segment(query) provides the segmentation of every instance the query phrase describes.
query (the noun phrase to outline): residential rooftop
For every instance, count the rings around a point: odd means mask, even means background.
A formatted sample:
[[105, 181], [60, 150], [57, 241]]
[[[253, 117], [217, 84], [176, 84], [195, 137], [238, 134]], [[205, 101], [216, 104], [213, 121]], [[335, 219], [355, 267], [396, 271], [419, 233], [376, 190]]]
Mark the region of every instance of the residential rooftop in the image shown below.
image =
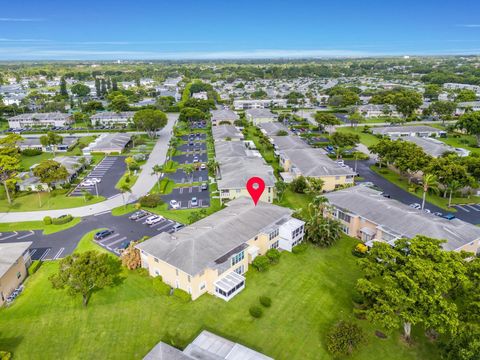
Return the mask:
[[249, 109], [245, 110], [245, 113], [251, 117], [254, 118], [271, 118], [273, 119], [278, 117], [278, 116], [270, 111], [270, 109], [259, 108], [255, 108], [253, 109]]
[[282, 151], [280, 150], [299, 149], [304, 149], [311, 148], [304, 140], [299, 137], [295, 135], [290, 135], [285, 136], [270, 136], [270, 138], [273, 142], [274, 145], [277, 150]]
[[233, 111], [229, 109], [221, 109], [219, 110], [212, 110], [211, 112], [212, 116], [212, 120], [216, 120], [217, 122], [226, 121], [234, 121], [239, 119], [239, 116]]
[[438, 140], [433, 138], [413, 136], [407, 136], [400, 139], [407, 141], [412, 142], [419, 146], [428, 154], [434, 157], [441, 157], [444, 153], [448, 152], [452, 152], [457, 154], [460, 156], [469, 156], [470, 151], [460, 148], [455, 148], [444, 143]]
[[162, 233], [151, 238], [137, 245], [139, 249], [193, 276], [199, 274], [208, 267], [212, 268], [216, 267], [215, 261], [260, 233], [273, 226], [281, 219], [290, 217], [292, 210], [264, 202], [259, 202], [256, 207], [250, 198], [241, 197], [229, 202], [227, 207], [207, 217], [172, 234]]
[[273, 187], [276, 181], [272, 167], [265, 162], [263, 158], [259, 157], [234, 157], [230, 158], [224, 158], [221, 163], [220, 168], [220, 177], [217, 181], [218, 187], [220, 189], [244, 189], [248, 180], [252, 177], [256, 176], [263, 179], [266, 187]]
[[280, 131], [286, 131], [287, 133], [291, 133], [287, 127], [283, 124], [279, 122], [266, 122], [256, 125], [268, 136], [275, 136]]
[[212, 133], [214, 140], [224, 140], [228, 138], [235, 140], [243, 139], [243, 134], [233, 125], [217, 125], [219, 126], [212, 127]]
[[480, 238], [480, 228], [458, 219], [449, 220], [414, 209], [398, 201], [383, 197], [379, 191], [370, 188], [366, 186], [360, 185], [329, 193], [324, 195], [329, 201], [333, 205], [348, 213], [354, 214], [366, 219], [376, 224], [390, 234], [400, 237], [412, 238], [418, 235], [422, 235], [437, 239], [442, 239], [448, 241], [442, 245], [446, 250], [456, 250], [465, 245]]
[[116, 151], [121, 152], [125, 147], [131, 139], [131, 135], [126, 133], [104, 133], [94, 140], [88, 147], [83, 149], [84, 151], [91, 152], [101, 152], [107, 150], [116, 149]]
[[19, 114], [8, 119], [11, 121], [17, 121], [32, 120], [33, 119], [41, 121], [44, 120], [65, 120], [69, 119], [71, 115], [67, 113], [53, 112], [49, 112], [51, 113], [31, 113]]
[[444, 133], [446, 132], [430, 126], [422, 125], [407, 125], [405, 126], [397, 126], [377, 127], [373, 127], [371, 131], [375, 134], [379, 134], [384, 135], [392, 133]]
[[32, 242], [14, 242], [10, 243], [0, 243], [0, 279], [16, 262], [28, 249], [31, 246]]

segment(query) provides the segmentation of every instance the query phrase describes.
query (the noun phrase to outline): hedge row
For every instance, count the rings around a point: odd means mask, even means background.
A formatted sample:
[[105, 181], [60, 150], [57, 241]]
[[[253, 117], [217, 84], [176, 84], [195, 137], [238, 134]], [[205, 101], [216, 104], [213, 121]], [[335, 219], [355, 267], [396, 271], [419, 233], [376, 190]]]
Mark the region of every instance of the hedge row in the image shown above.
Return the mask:
[[45, 216], [43, 220], [44, 224], [47, 225], [52, 225], [50, 224], [57, 225], [62, 225], [67, 223], [73, 220], [73, 216], [69, 214], [67, 215], [63, 215], [57, 218], [53, 218], [49, 216]]

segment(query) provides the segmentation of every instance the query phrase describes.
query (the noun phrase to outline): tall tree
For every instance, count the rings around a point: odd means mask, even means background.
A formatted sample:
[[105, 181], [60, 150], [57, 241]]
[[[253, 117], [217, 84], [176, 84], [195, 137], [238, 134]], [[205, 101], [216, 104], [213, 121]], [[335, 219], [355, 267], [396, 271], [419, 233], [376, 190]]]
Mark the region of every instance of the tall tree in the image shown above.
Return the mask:
[[422, 184], [423, 189], [422, 204], [422, 210], [424, 209], [426, 200], [426, 196], [429, 191], [438, 191], [438, 182], [436, 176], [432, 174], [425, 174], [423, 175]]
[[155, 164], [152, 168], [152, 173], [156, 175], [157, 179], [157, 185], [159, 191], [160, 189], [160, 175], [163, 171], [163, 166], [158, 164]]
[[15, 157], [6, 155], [0, 155], [0, 181], [4, 186], [7, 197], [8, 203], [11, 204], [12, 202], [8, 186], [8, 181], [14, 177], [17, 173], [19, 169], [19, 159]]
[[71, 91], [72, 93], [82, 98], [88, 96], [90, 92], [90, 88], [84, 84], [82, 83], [77, 83], [73, 85], [72, 84]]
[[346, 148], [353, 147], [357, 145], [360, 142], [360, 138], [358, 134], [345, 133], [339, 132], [335, 132], [330, 136], [330, 140], [336, 151], [337, 159], [339, 159], [341, 155]]
[[90, 298], [93, 292], [115, 284], [120, 278], [120, 262], [107, 253], [102, 254], [96, 251], [89, 251], [81, 253], [74, 253], [60, 260], [58, 272], [49, 278], [54, 289], [66, 289], [68, 294], [72, 296], [81, 295], [83, 306], [87, 306]]
[[57, 146], [63, 143], [63, 138], [62, 136], [51, 131], [48, 131], [46, 135], [42, 135], [39, 140], [41, 144], [45, 147], [51, 146], [54, 157], [55, 155], [57, 147]]
[[126, 201], [125, 194], [127, 193], [131, 193], [131, 188], [128, 184], [124, 183], [119, 187], [119, 189], [121, 193], [124, 204], [124, 207], [126, 207]]
[[59, 92], [60, 96], [64, 98], [68, 98], [67, 84], [66, 83], [65, 77], [61, 77], [60, 82], [60, 88]]
[[166, 114], [159, 110], [145, 109], [136, 112], [133, 119], [134, 124], [139, 128], [147, 132], [147, 133], [150, 138], [154, 138], [159, 130], [166, 126], [168, 119]]
[[23, 137], [18, 134], [13, 133], [1, 138], [0, 139], [0, 155], [5, 155], [17, 157], [20, 155], [20, 151], [19, 144], [23, 139]]
[[474, 112], [466, 113], [460, 117], [456, 124], [456, 127], [462, 130], [464, 130], [468, 133], [475, 136], [477, 140], [477, 144], [480, 148], [480, 111], [476, 111]]
[[55, 182], [65, 180], [68, 178], [68, 171], [64, 166], [57, 162], [53, 160], [44, 160], [37, 165], [33, 168], [33, 172], [34, 176], [38, 177], [42, 183], [48, 184], [48, 189], [50, 190]]
[[412, 325], [422, 324], [426, 329], [433, 329], [442, 334], [455, 332], [459, 324], [458, 315], [458, 309], [454, 299], [451, 295], [454, 288], [467, 281], [465, 258], [466, 254], [453, 251], [446, 251], [441, 248], [442, 241], [419, 235], [412, 239], [401, 238], [397, 240], [393, 246], [383, 242], [375, 242], [366, 257], [360, 260], [360, 264], [365, 276], [357, 281], [357, 289], [364, 297], [363, 305], [357, 312], [365, 315], [370, 320], [389, 330], [397, 329], [403, 327], [405, 339], [410, 339]]

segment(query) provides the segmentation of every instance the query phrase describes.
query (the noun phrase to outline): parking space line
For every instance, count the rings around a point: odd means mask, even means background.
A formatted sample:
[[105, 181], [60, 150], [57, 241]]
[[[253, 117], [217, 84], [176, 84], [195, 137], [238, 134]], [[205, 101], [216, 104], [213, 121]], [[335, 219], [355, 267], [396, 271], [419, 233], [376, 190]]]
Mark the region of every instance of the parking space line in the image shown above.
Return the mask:
[[480, 212], [480, 210], [477, 208], [471, 205], [466, 205], [467, 207], [474, 210], [475, 211]]
[[33, 256], [37, 251], [37, 249], [32, 249], [32, 250], [29, 254], [30, 258], [34, 257]]
[[470, 212], [470, 210], [468, 210], [464, 207], [460, 205], [456, 205], [456, 207], [461, 209], [466, 212]]
[[19, 237], [16, 239], [21, 239], [34, 235], [34, 231], [30, 230], [30, 233], [27, 234]]
[[10, 235], [5, 237], [0, 238], [0, 241], [8, 239], [14, 237], [18, 235], [18, 232], [14, 231], [13, 234]]
[[109, 250], [112, 250], [112, 247], [111, 246], [118, 243], [123, 241], [127, 239], [127, 237], [122, 237], [122, 238], [111, 243], [106, 246]]
[[102, 244], [107, 241], [112, 239], [112, 238], [116, 237], [120, 235], [119, 233], [115, 233], [115, 234], [109, 236], [105, 238], [98, 241], [101, 245]]
[[47, 256], [51, 249], [49, 247], [43, 254], [40, 258], [39, 260], [43, 261], [44, 259], [45, 261], [46, 256]]
[[55, 260], [59, 258], [62, 254], [65, 249], [65, 248], [62, 247], [56, 254], [53, 258]]
[[156, 229], [158, 231], [163, 231], [169, 227], [173, 225], [173, 222], [169, 222], [168, 224]]

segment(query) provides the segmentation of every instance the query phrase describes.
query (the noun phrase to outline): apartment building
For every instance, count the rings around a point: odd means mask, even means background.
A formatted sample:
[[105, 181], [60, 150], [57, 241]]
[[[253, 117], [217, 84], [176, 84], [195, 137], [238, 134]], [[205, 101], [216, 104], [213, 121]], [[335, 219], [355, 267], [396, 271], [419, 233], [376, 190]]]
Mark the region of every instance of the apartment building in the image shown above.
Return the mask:
[[271, 247], [289, 251], [293, 247], [303, 241], [304, 231], [304, 222], [292, 217], [292, 210], [261, 201], [255, 206], [250, 198], [242, 197], [228, 203], [227, 207], [203, 219], [172, 234], [162, 233], [136, 245], [141, 253], [142, 266], [147, 269], [151, 276], [162, 276], [163, 281], [174, 288], [179, 288], [191, 294], [193, 301], [206, 292], [227, 301], [244, 289], [246, 282], [244, 275], [248, 270], [249, 264], [259, 255], [264, 255]]
[[369, 104], [363, 105], [357, 107], [358, 112], [366, 118], [385, 117], [399, 117], [403, 116], [395, 109], [397, 108], [393, 105], [383, 104]]
[[454, 90], [471, 90], [475, 92], [476, 94], [480, 95], [480, 86], [476, 85], [467, 84], [455, 83], [444, 83], [443, 86], [445, 89]]
[[27, 276], [27, 267], [30, 263], [30, 255], [28, 250], [32, 243], [33, 242], [15, 242], [13, 243], [0, 243], [0, 306], [2, 306], [13, 291], [21, 285]]
[[63, 136], [62, 144], [45, 146], [41, 144], [39, 137], [24, 137], [22, 141], [20, 142], [19, 146], [21, 150], [30, 149], [36, 149], [41, 150], [45, 152], [54, 152], [52, 151], [61, 152], [66, 152], [77, 144], [79, 137], [73, 136]]
[[433, 136], [438, 137], [442, 137], [446, 136], [447, 132], [430, 126], [422, 125], [407, 125], [405, 126], [398, 126], [376, 127], [372, 128], [372, 133], [376, 135], [380, 135], [387, 136], [391, 138], [405, 137], [409, 136], [414, 137], [414, 136], [423, 137], [431, 137]]
[[291, 135], [292, 134], [288, 128], [283, 124], [279, 122], [275, 121], [276, 122], [266, 122], [258, 124], [257, 128], [258, 127], [264, 135], [269, 136], [276, 136], [280, 131], [284, 131]]
[[105, 133], [100, 135], [91, 143], [83, 149], [83, 153], [86, 155], [97, 152], [107, 154], [118, 154], [122, 153], [125, 149], [131, 142], [132, 135], [125, 133]]
[[392, 244], [399, 238], [412, 238], [419, 234], [433, 238], [447, 240], [443, 245], [445, 250], [459, 251], [463, 250], [469, 252], [478, 253], [480, 246], [480, 228], [458, 219], [448, 220], [410, 207], [398, 201], [383, 197], [379, 191], [361, 185], [325, 194], [331, 206], [328, 215], [340, 221], [344, 232], [350, 236], [357, 237], [371, 247], [373, 241], [380, 241]]
[[238, 128], [232, 125], [218, 125], [214, 127], [212, 127], [212, 134], [214, 141], [237, 141], [242, 140], [244, 139], [244, 135], [242, 134]]
[[461, 157], [469, 156], [470, 151], [466, 149], [453, 147], [446, 144], [441, 141], [434, 138], [414, 136], [407, 136], [401, 138], [402, 140], [412, 142], [421, 147], [424, 151], [426, 153], [436, 158], [443, 156], [443, 154], [447, 153], [454, 153]]
[[332, 191], [340, 187], [354, 184], [355, 172], [349, 167], [338, 163], [329, 158], [322, 149], [314, 148], [302, 148], [298, 149], [289, 149], [279, 151], [279, 162], [284, 171], [280, 175], [285, 182], [290, 182], [294, 179], [300, 176], [318, 178], [324, 180], [323, 191]]
[[457, 107], [455, 113], [457, 115], [463, 115], [465, 112], [470, 111], [480, 111], [480, 101], [471, 101], [469, 102], [461, 102], [457, 104]]
[[216, 126], [222, 124], [222, 125], [227, 123], [231, 125], [234, 125], [235, 121], [239, 120], [239, 116], [233, 111], [229, 109], [222, 109], [218, 110], [212, 110], [211, 113], [211, 120], [212, 126]]
[[274, 107], [284, 108], [287, 107], [287, 99], [260, 99], [258, 100], [234, 100], [233, 105], [235, 110], [259, 109], [262, 109]]
[[104, 126], [107, 125], [116, 125], [120, 124], [125, 125], [132, 122], [135, 113], [134, 111], [120, 112], [110, 112], [100, 112], [95, 114], [91, 116], [91, 123], [96, 126], [100, 125]]
[[68, 114], [57, 112], [50, 113], [30, 113], [17, 115], [12, 117], [8, 119], [9, 127], [13, 129], [17, 129], [35, 127], [62, 127], [67, 126], [73, 123], [73, 119], [70, 114]]
[[255, 125], [257, 125], [263, 123], [267, 123], [276, 121], [278, 117], [279, 116], [273, 113], [268, 109], [260, 108], [252, 108], [254, 109], [249, 109], [245, 111], [246, 120]]

